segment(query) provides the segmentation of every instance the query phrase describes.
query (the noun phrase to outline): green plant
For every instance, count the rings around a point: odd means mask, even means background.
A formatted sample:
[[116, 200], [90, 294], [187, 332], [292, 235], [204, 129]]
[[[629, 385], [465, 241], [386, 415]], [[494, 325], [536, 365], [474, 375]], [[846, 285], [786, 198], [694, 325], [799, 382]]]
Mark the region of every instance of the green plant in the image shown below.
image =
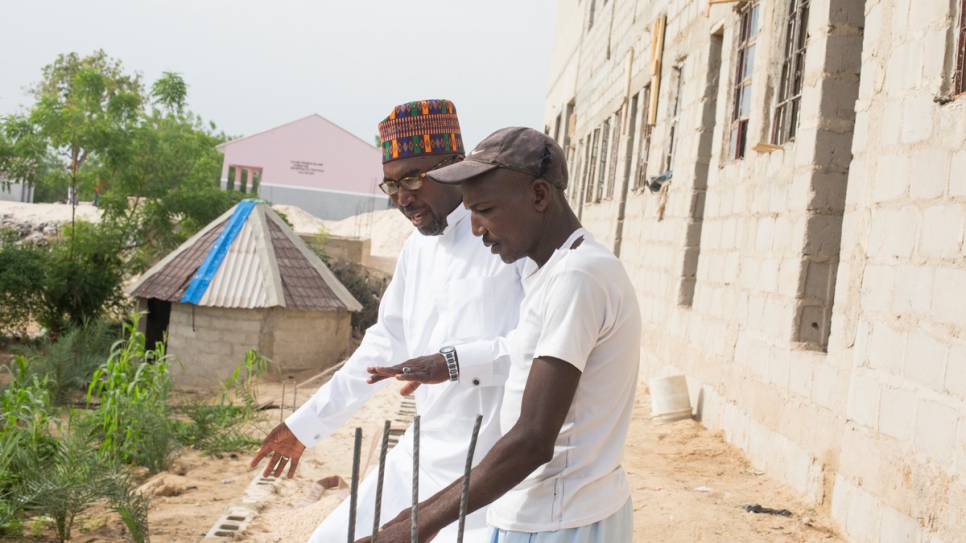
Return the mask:
[[72, 391], [85, 391], [89, 388], [94, 371], [110, 356], [112, 347], [119, 336], [119, 327], [115, 323], [103, 318], [97, 319], [85, 319], [81, 325], [71, 325], [55, 340], [46, 337], [37, 345], [29, 345], [18, 350], [36, 360], [31, 370], [46, 375], [54, 404], [61, 405], [68, 404]]
[[105, 487], [105, 494], [113, 510], [118, 513], [127, 528], [127, 538], [134, 543], [149, 543], [149, 535], [148, 512], [150, 504], [150, 498], [137, 491], [137, 484], [128, 472], [115, 469], [110, 472], [109, 482]]
[[251, 450], [260, 444], [261, 440], [253, 438], [245, 428], [260, 417], [260, 408], [258, 398], [257, 380], [266, 370], [270, 361], [256, 351], [251, 350], [246, 353], [245, 362], [237, 366], [232, 376], [223, 383], [222, 392], [216, 404], [198, 402], [182, 406], [182, 412], [192, 422], [180, 424], [178, 431], [178, 439], [183, 445], [190, 446], [209, 454]]
[[20, 434], [23, 446], [35, 455], [44, 456], [51, 454], [54, 441], [50, 434], [50, 424], [59, 425], [59, 421], [51, 415], [51, 397], [47, 378], [31, 371], [32, 360], [16, 354], [10, 366], [0, 368], [5, 369], [11, 374], [11, 381], [0, 395], [0, 422], [0, 437], [6, 439], [9, 434]]
[[104, 472], [103, 467], [96, 455], [96, 450], [89, 441], [68, 433], [60, 440], [52, 462], [41, 465], [34, 459], [27, 460], [32, 468], [24, 486], [26, 491], [31, 497], [25, 505], [26, 509], [48, 516], [53, 520], [59, 541], [63, 542], [70, 539], [71, 529], [76, 516], [88, 509], [100, 498], [103, 490]]
[[109, 359], [94, 372], [88, 392], [88, 403], [96, 395], [102, 402], [94, 414], [98, 431], [102, 440], [100, 451], [116, 462], [128, 462], [147, 467], [153, 473], [165, 470], [172, 460], [175, 445], [173, 424], [168, 421], [167, 400], [170, 388], [167, 357], [161, 344], [156, 350], [146, 350], [144, 335], [137, 331], [140, 314], [136, 314], [130, 323], [125, 325], [126, 338], [115, 343]]

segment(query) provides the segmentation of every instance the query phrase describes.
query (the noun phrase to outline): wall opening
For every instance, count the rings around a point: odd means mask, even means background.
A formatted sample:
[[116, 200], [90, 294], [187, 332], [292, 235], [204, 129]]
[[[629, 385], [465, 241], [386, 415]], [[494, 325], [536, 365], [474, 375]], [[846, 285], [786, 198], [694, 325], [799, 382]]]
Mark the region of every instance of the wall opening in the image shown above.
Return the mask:
[[620, 257], [626, 202], [629, 187], [632, 168], [633, 150], [635, 140], [638, 108], [640, 92], [632, 97], [628, 113], [629, 124], [627, 130], [624, 165], [622, 179], [622, 184], [613, 251], [616, 257]]
[[692, 306], [696, 287], [701, 238], [709, 173], [712, 156], [713, 139], [717, 107], [717, 99], [720, 88], [723, 42], [723, 33], [712, 34], [710, 41], [704, 93], [702, 97], [701, 121], [698, 130], [698, 148], [697, 157], [694, 167], [694, 179], [689, 210], [689, 219], [686, 227], [684, 257], [678, 299], [679, 305]]

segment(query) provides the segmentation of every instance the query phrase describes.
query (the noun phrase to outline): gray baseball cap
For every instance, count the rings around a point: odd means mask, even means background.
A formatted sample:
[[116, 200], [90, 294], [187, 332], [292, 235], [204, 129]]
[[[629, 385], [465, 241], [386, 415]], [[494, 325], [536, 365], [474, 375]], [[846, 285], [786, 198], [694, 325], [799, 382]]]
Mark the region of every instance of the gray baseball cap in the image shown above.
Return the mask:
[[552, 138], [534, 129], [522, 127], [509, 127], [498, 130], [479, 143], [461, 162], [428, 172], [427, 176], [437, 182], [445, 184], [457, 184], [498, 168], [503, 168], [521, 172], [543, 179], [561, 189], [566, 189], [568, 185], [568, 173], [564, 151]]

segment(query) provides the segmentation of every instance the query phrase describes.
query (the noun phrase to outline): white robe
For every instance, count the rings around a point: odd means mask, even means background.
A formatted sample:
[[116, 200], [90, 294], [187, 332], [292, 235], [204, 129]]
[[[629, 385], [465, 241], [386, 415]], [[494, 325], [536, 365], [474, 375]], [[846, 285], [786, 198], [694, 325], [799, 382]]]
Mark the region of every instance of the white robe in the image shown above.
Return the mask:
[[[421, 417], [420, 464], [420, 500], [424, 500], [462, 476], [473, 425], [478, 412], [484, 417], [474, 459], [475, 466], [500, 437], [499, 413], [510, 364], [508, 335], [516, 326], [523, 293], [521, 283], [523, 264], [506, 265], [472, 234], [470, 213], [461, 204], [447, 218], [447, 228], [440, 236], [424, 236], [415, 231], [405, 243], [392, 280], [380, 304], [378, 322], [367, 331], [361, 345], [348, 361], [312, 398], [285, 421], [305, 447], [311, 447], [334, 432], [389, 381], [368, 385], [366, 366], [394, 366], [414, 357], [435, 354], [442, 346], [455, 345], [460, 363], [460, 381], [419, 387], [415, 393], [417, 412]], [[411, 505], [412, 445], [411, 427], [387, 457], [380, 526], [395, 517], [401, 510]], [[374, 511], [376, 469], [360, 485], [355, 536], [360, 538], [371, 534]], [[310, 543], [327, 543], [346, 540], [348, 524], [348, 503], [347, 499], [315, 530]], [[468, 516], [464, 542], [484, 541], [488, 534], [484, 508]], [[439, 533], [434, 543], [452, 543], [456, 538], [455, 522]]]

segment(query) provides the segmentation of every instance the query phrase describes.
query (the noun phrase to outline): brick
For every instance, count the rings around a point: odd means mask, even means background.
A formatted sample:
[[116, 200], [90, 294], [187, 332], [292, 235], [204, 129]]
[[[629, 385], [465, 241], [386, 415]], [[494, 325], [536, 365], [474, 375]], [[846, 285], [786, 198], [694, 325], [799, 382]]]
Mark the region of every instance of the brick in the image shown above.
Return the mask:
[[886, 154], [877, 158], [875, 186], [873, 196], [874, 202], [883, 202], [895, 200], [903, 197], [909, 189], [910, 180], [909, 171], [909, 158], [902, 154]]
[[903, 514], [888, 506], [882, 506], [881, 536], [880, 543], [919, 543], [921, 528], [918, 521], [916, 519]]
[[966, 276], [966, 270], [947, 268], [939, 268], [936, 272], [934, 287], [935, 294], [932, 305], [932, 314], [935, 319], [943, 322], [966, 327]]
[[966, 150], [961, 150], [952, 156], [951, 171], [957, 173], [949, 177], [949, 195], [954, 197], [959, 196], [966, 196], [966, 175], [961, 174], [966, 171]]
[[834, 485], [832, 490], [831, 503], [831, 513], [833, 518], [843, 526], [847, 523], [849, 507], [853, 486], [846, 478], [836, 471], [834, 478]]
[[946, 369], [947, 347], [942, 343], [921, 330], [916, 330], [909, 333], [906, 351], [903, 372], [905, 376], [926, 386], [935, 391], [940, 392], [944, 390], [944, 385]]
[[768, 345], [760, 341], [753, 341], [751, 347], [749, 364], [751, 372], [763, 379], [767, 379], [770, 352]]
[[853, 359], [852, 363], [854, 367], [863, 367], [867, 366], [868, 358], [868, 346], [871, 333], [871, 326], [867, 320], [860, 320], [856, 328], [856, 332], [853, 347]]
[[849, 393], [846, 411], [847, 418], [857, 423], [874, 429], [878, 418], [879, 392], [880, 385], [875, 379], [857, 374], [853, 374], [850, 379]]
[[932, 101], [932, 96], [923, 94], [907, 98], [903, 103], [903, 123], [901, 133], [901, 142], [909, 144], [927, 140], [933, 135], [933, 115], [936, 106]]
[[952, 464], [955, 454], [956, 435], [958, 420], [958, 414], [956, 410], [934, 401], [923, 400], [918, 404], [914, 442], [917, 449], [923, 452], [943, 466]]
[[966, 344], [959, 343], [950, 347], [950, 351], [945, 379], [945, 390], [960, 397], [962, 399], [966, 399]]
[[787, 389], [789, 382], [790, 360], [790, 352], [784, 347], [780, 348], [776, 347], [771, 349], [771, 353], [768, 364], [768, 380], [783, 389]]
[[897, 268], [895, 278], [892, 303], [892, 309], [897, 313], [904, 313], [909, 312], [924, 313], [930, 310], [933, 285], [933, 269], [928, 267], [904, 265]]
[[749, 257], [741, 260], [740, 271], [740, 281], [742, 288], [750, 290], [756, 290], [757, 286], [759, 266], [760, 266], [758, 259]]
[[838, 380], [838, 371], [832, 366], [825, 364], [820, 364], [815, 366], [811, 397], [816, 403], [826, 408], [831, 409], [835, 409], [836, 388]]
[[809, 473], [812, 462], [812, 460], [806, 452], [794, 442], [788, 441], [785, 446], [784, 460], [782, 463], [784, 479], [794, 488], [799, 492], [803, 494], [808, 493], [809, 479]]
[[920, 150], [913, 155], [910, 161], [911, 174], [910, 179], [910, 194], [913, 198], [928, 199], [934, 199], [944, 194], [950, 172], [951, 156], [949, 152], [943, 149], [932, 148]]
[[808, 398], [811, 393], [815, 364], [809, 356], [803, 356], [798, 352], [793, 352], [789, 367], [789, 390], [798, 395]]
[[867, 311], [883, 311], [887, 309], [889, 304], [888, 294], [893, 291], [896, 279], [896, 269], [890, 266], [884, 266], [866, 265], [861, 285], [862, 305], [863, 309]]
[[[914, 3], [914, 7], [910, 10], [909, 17], [909, 28], [918, 31], [941, 21], [945, 22], [949, 16], [949, 3], [937, 0], [931, 1], [918, 1]], [[940, 50], [935, 52], [937, 55], [942, 56], [944, 51]]]
[[[902, 126], [902, 106], [901, 102], [895, 101], [889, 101], [884, 109], [879, 137], [882, 146], [887, 148], [895, 145], [899, 143]], [[890, 171], [881, 167], [882, 161], [896, 155], [885, 154], [876, 158], [880, 166], [876, 170], [880, 172], [886, 172]], [[904, 161], [907, 168], [908, 162]]]
[[915, 419], [916, 396], [913, 391], [901, 389], [885, 388], [882, 391], [879, 409], [879, 432], [900, 440], [906, 441], [912, 438]]
[[887, 210], [883, 217], [886, 222], [884, 226], [884, 237], [881, 245], [882, 251], [886, 256], [902, 258], [910, 258], [916, 243], [920, 218], [918, 209], [912, 206], [908, 206], [897, 210]]
[[772, 243], [774, 226], [774, 218], [763, 218], [758, 221], [755, 248], [756, 250], [762, 252], [768, 251], [771, 247]]
[[[944, 76], [944, 68], [943, 66], [946, 55], [946, 29], [929, 31], [922, 39], [923, 48], [924, 52], [923, 57], [923, 72], [918, 86], [920, 89], [937, 88], [942, 84], [942, 80]], [[938, 2], [926, 2], [931, 6], [942, 5]]]
[[881, 510], [878, 500], [871, 494], [861, 488], [852, 488], [851, 497], [846, 525], [846, 529], [852, 541], [866, 543], [874, 543], [878, 541], [881, 518]]
[[779, 259], [767, 258], [762, 260], [759, 274], [758, 285], [759, 289], [765, 292], [776, 292], [778, 287], [779, 263]]
[[944, 258], [954, 258], [959, 256], [963, 242], [964, 226], [966, 226], [966, 213], [962, 205], [952, 204], [931, 206], [923, 212], [923, 224], [919, 247], [920, 255]]
[[870, 367], [894, 375], [901, 375], [902, 364], [906, 349], [907, 333], [892, 328], [883, 322], [877, 322], [873, 327], [870, 343], [869, 355]]

